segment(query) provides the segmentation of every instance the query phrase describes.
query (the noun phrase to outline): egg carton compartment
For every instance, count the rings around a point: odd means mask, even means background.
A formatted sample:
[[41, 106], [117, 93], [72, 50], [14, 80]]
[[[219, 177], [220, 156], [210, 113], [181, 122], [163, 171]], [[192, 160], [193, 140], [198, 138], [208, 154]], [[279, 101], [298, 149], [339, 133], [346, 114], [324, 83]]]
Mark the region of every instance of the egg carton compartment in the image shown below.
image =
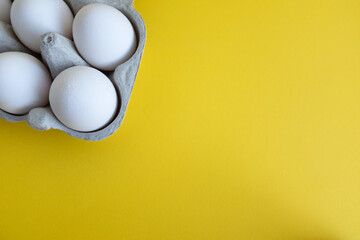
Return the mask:
[[[119, 65], [114, 71], [105, 73], [113, 83], [117, 92], [119, 101], [117, 114], [112, 122], [102, 129], [92, 132], [81, 132], [73, 130], [65, 126], [57, 119], [49, 106], [32, 109], [28, 114], [19, 116], [8, 113], [0, 109], [0, 117], [7, 121], [16, 122], [25, 121], [34, 129], [43, 131], [53, 129], [61, 130], [73, 137], [90, 141], [98, 141], [107, 138], [116, 132], [120, 127], [124, 119], [137, 75], [144, 50], [146, 41], [146, 27], [143, 19], [133, 6], [133, 0], [65, 0], [73, 12], [74, 16], [84, 6], [93, 3], [100, 3], [109, 5], [119, 10], [129, 19], [133, 26], [137, 36], [138, 45], [136, 50], [132, 57], [124, 63]], [[88, 64], [79, 54], [76, 49], [73, 41], [62, 36], [56, 33], [46, 33], [41, 38], [41, 57], [43, 61], [48, 67], [53, 78], [55, 78], [62, 71], [70, 67], [77, 66], [88, 66]], [[17, 51], [29, 53], [40, 58], [37, 54], [30, 51], [19, 41], [12, 29], [11, 25], [0, 21], [0, 52]]]

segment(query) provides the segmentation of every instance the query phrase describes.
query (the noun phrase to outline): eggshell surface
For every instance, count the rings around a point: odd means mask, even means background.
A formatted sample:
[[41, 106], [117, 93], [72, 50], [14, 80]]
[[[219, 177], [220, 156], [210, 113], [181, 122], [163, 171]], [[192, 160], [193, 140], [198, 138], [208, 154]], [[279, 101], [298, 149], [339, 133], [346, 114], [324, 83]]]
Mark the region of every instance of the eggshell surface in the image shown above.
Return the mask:
[[1, 21], [5, 22], [10, 23], [10, 14], [11, 4], [12, 4], [11, 0], [0, 0], [0, 21]]
[[11, 21], [14, 31], [23, 44], [35, 52], [40, 52], [40, 36], [49, 32], [56, 32], [68, 38], [72, 39], [72, 31], [73, 15], [70, 9], [64, 1], [60, 0], [15, 0], [11, 8]]
[[49, 91], [52, 80], [50, 74], [44, 64], [34, 57], [28, 54], [19, 52], [8, 52], [0, 54], [0, 108], [5, 111], [14, 114], [20, 115], [28, 113], [31, 109], [44, 106], [48, 104]]
[[137, 45], [137, 39], [134, 28], [125, 15], [115, 8], [108, 5], [100, 4], [90, 4], [82, 8], [75, 17], [73, 27], [74, 42], [81, 56], [91, 65], [99, 69], [109, 71], [115, 70], [116, 67], [129, 59], [135, 52]]
[[118, 104], [118, 100], [115, 88], [110, 80], [101, 72], [94, 68], [83, 66], [75, 66], [65, 70], [58, 75], [51, 86], [49, 98], [51, 108], [57, 118], [66, 126], [74, 130], [85, 132], [95, 131], [106, 126], [114, 117], [116, 113]]

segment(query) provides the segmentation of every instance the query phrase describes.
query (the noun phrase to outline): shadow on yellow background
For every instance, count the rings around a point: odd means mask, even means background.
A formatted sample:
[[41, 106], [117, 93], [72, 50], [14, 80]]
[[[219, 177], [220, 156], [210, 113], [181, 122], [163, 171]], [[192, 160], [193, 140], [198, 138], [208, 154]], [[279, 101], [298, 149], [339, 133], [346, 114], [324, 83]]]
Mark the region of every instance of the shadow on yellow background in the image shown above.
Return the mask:
[[353, 0], [268, 0], [215, 1], [135, 0], [135, 7], [144, 17], [148, 30], [148, 40], [142, 64], [124, 124], [116, 134], [107, 140], [95, 143], [74, 139], [59, 131], [40, 132], [33, 130], [24, 123], [13, 124], [0, 120], [0, 240], [29, 239], [39, 240], [58, 239], [103, 239], [160, 239], [333, 240], [357, 240], [360, 235], [360, 80], [360, 2]]

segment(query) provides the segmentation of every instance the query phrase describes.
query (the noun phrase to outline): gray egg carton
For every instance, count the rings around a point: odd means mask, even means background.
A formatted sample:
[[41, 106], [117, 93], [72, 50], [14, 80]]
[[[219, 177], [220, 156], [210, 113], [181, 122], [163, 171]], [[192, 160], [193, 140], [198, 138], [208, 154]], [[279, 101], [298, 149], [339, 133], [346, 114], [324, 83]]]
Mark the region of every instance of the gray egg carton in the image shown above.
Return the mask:
[[[19, 116], [8, 113], [0, 109], [0, 117], [8, 121], [15, 122], [25, 121], [33, 128], [42, 131], [52, 129], [59, 129], [74, 137], [91, 141], [98, 141], [107, 138], [116, 132], [120, 127], [124, 119], [143, 54], [146, 40], [146, 29], [144, 21], [140, 14], [133, 7], [133, 0], [65, 0], [75, 15], [85, 5], [93, 3], [100, 3], [107, 4], [116, 8], [122, 12], [131, 22], [137, 34], [138, 46], [136, 51], [132, 57], [126, 62], [120, 65], [112, 72], [106, 73], [116, 88], [119, 99], [119, 106], [117, 115], [112, 122], [103, 129], [93, 132], [79, 132], [71, 129], [62, 124], [56, 117], [49, 106], [32, 109], [28, 114]], [[70, 40], [56, 33], [46, 33], [41, 38], [41, 56], [45, 64], [49, 67], [52, 77], [55, 78], [59, 73], [68, 68], [74, 66], [89, 66], [78, 53], [72, 40]], [[0, 53], [11, 51], [20, 51], [36, 55], [22, 45], [12, 30], [11, 25], [0, 21]]]

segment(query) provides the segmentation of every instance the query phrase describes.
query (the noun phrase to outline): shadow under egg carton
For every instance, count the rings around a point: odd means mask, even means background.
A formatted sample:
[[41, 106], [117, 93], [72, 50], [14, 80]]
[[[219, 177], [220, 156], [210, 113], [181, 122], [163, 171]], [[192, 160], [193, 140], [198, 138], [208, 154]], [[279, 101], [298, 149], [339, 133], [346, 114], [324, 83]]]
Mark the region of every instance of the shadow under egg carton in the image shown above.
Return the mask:
[[[107, 74], [110, 79], [113, 83], [118, 94], [119, 104], [117, 115], [111, 123], [102, 129], [94, 132], [79, 132], [66, 127], [55, 116], [50, 107], [33, 108], [28, 114], [19, 116], [7, 113], [7, 112], [0, 110], [0, 117], [7, 121], [16, 122], [26, 121], [32, 128], [43, 131], [44, 130], [57, 129], [61, 130], [74, 137], [91, 141], [98, 141], [109, 137], [119, 129], [125, 116], [140, 65], [146, 42], [146, 27], [143, 19], [139, 13], [133, 8], [133, 0], [65, 0], [75, 15], [84, 6], [93, 3], [100, 3], [107, 4], [116, 8], [122, 12], [131, 22], [136, 32], [138, 43], [137, 49], [131, 58], [126, 62], [118, 66], [114, 71]], [[89, 66], [78, 53], [72, 40], [70, 40], [56, 33], [47, 33], [42, 36], [41, 41], [41, 56], [45, 64], [49, 67], [52, 77], [55, 78], [59, 73], [68, 68], [74, 66]], [[24, 45], [20, 43], [9, 24], [0, 21], [0, 52], [17, 51], [32, 53]]]

